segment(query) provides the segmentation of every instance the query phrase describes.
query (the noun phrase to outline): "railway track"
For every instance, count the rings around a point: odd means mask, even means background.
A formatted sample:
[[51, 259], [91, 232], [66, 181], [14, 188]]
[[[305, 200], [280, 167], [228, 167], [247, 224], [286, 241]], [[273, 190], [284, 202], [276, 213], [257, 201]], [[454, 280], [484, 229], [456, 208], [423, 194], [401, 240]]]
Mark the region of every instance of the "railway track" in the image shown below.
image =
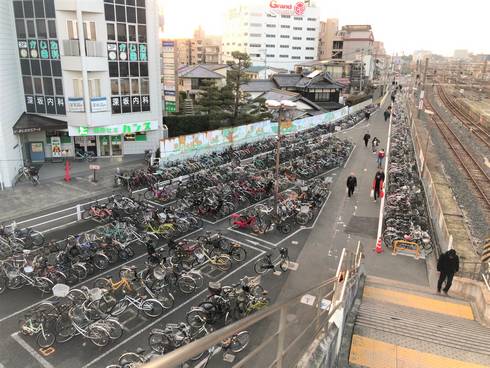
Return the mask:
[[427, 99], [425, 99], [425, 103], [434, 113], [431, 117], [444, 138], [463, 168], [476, 190], [475, 192], [482, 201], [482, 208], [489, 217], [490, 215], [490, 178], [485, 171], [473, 157], [473, 156], [467, 149], [451, 128], [442, 118], [439, 114], [433, 107]]
[[478, 124], [474, 122], [472, 117], [469, 114], [457, 107], [441, 86], [437, 86], [437, 93], [439, 97], [448, 110], [466, 127], [478, 138], [483, 142], [483, 144], [490, 148], [490, 134], [482, 127]]

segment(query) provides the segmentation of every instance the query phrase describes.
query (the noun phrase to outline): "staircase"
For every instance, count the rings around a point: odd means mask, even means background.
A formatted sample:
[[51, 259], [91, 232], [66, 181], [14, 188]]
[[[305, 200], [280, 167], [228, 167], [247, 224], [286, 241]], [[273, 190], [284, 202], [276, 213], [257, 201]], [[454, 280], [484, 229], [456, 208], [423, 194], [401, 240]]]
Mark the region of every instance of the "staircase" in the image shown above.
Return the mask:
[[475, 368], [490, 367], [490, 330], [477, 322], [470, 304], [462, 300], [437, 294], [434, 290], [416, 285], [375, 277], [367, 277], [359, 310], [355, 322], [349, 359], [350, 367], [389, 368]]

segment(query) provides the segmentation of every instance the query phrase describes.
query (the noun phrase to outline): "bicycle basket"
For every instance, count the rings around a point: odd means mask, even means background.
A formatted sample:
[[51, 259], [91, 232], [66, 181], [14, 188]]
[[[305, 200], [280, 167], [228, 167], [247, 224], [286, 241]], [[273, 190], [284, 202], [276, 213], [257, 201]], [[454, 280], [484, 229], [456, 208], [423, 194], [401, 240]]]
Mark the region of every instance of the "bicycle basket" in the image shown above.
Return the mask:
[[93, 288], [89, 290], [88, 289], [88, 294], [90, 299], [94, 301], [99, 300], [102, 298], [102, 289], [98, 288]]
[[34, 270], [34, 268], [32, 266], [28, 265], [23, 268], [25, 274], [31, 274]]
[[208, 290], [209, 290], [211, 294], [215, 295], [220, 293], [222, 289], [221, 283], [219, 282], [209, 282], [208, 285]]
[[165, 277], [166, 273], [164, 269], [161, 268], [163, 267], [155, 267], [153, 270], [153, 276], [158, 280], [163, 280]]
[[70, 290], [70, 288], [68, 285], [62, 284], [57, 284], [52, 288], [53, 294], [56, 297], [66, 297], [68, 294]]

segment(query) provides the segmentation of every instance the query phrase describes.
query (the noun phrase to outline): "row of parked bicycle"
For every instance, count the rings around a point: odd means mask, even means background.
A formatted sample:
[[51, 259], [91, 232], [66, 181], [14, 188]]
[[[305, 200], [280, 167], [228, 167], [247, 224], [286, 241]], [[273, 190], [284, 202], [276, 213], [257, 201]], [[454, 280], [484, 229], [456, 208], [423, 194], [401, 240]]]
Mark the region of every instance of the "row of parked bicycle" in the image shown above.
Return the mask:
[[400, 96], [395, 99], [394, 107], [396, 111], [393, 121], [390, 154], [390, 161], [388, 167], [389, 184], [385, 202], [384, 229], [383, 238], [384, 244], [388, 247], [393, 247], [393, 243], [398, 240], [404, 241], [404, 247], [414, 249], [416, 245], [427, 255], [432, 252], [432, 243], [430, 233], [430, 221], [426, 205], [423, 186], [420, 180], [411, 136], [408, 116]]

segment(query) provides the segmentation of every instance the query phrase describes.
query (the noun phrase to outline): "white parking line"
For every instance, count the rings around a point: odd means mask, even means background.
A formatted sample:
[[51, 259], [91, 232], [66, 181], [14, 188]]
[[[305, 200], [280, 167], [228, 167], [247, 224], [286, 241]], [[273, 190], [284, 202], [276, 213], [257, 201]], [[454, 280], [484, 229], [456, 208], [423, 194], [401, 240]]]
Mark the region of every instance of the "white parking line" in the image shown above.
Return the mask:
[[[191, 298], [181, 304], [167, 313], [155, 320], [144, 328], [136, 332], [132, 335], [105, 352], [80, 368], [86, 368], [94, 364], [99, 361], [106, 356], [130, 341], [162, 320], [171, 314], [179, 310], [206, 292], [208, 291], [205, 289], [200, 292]], [[260, 257], [265, 253], [263, 250], [262, 252], [230, 273], [222, 277], [218, 282], [220, 282], [237, 272], [246, 266]]]
[[[127, 264], [135, 261], [143, 257], [147, 257], [147, 252], [140, 255], [129, 260], [110, 269], [104, 271], [71, 287], [72, 288], [76, 288], [81, 285], [85, 284], [93, 280], [111, 272]], [[0, 323], [17, 315], [33, 307], [38, 304], [47, 301], [55, 297], [53, 296], [46, 298], [30, 305], [9, 315], [4, 317], [0, 319]], [[175, 240], [179, 240], [189, 236], [203, 229], [200, 228], [188, 234], [181, 236]]]
[[16, 333], [11, 334], [11, 337], [35, 359], [42, 367], [47, 368], [53, 368], [55, 367], [44, 358], [34, 349], [19, 336], [19, 332], [14, 332]]
[[268, 244], [274, 247], [276, 246], [276, 244], [249, 234], [241, 232], [230, 227], [226, 229], [228, 230], [241, 235], [252, 238], [252, 239], [260, 241]]
[[343, 167], [345, 169], [353, 153], [357, 146], [358, 145], [354, 145], [354, 146], [350, 154]]

